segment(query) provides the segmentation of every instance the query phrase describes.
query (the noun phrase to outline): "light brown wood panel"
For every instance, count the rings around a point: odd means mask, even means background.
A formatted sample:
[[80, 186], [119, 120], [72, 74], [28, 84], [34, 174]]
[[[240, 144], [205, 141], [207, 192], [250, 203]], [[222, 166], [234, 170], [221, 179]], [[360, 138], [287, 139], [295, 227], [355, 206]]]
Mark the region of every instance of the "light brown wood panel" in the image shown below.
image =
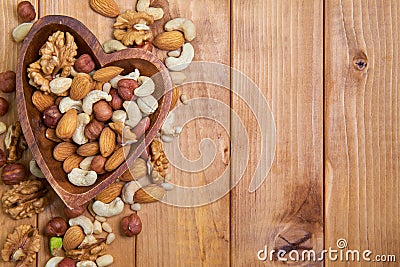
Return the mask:
[[[0, 67], [0, 72], [11, 70], [16, 71], [18, 52], [20, 45], [12, 41], [12, 37], [11, 35], [12, 31], [20, 22], [16, 10], [17, 2], [21, 1], [6, 0], [8, 1], [0, 1], [1, 30], [3, 37], [0, 41], [0, 58], [2, 59]], [[21, 220], [14, 220], [1, 209], [0, 212], [0, 225], [5, 226], [0, 233], [0, 246], [2, 247], [8, 234], [14, 231], [15, 227], [22, 224], [30, 224], [36, 227], [36, 216]], [[7, 114], [0, 118], [8, 126], [15, 122], [18, 118], [15, 99], [15, 93], [0, 93], [0, 96], [8, 100], [10, 108]], [[23, 153], [24, 155], [20, 162], [28, 165], [28, 163], [31, 158], [31, 154], [29, 150]], [[0, 148], [4, 150], [4, 142], [5, 134], [0, 135]], [[1, 185], [0, 188], [0, 194], [2, 195], [4, 191], [8, 190], [11, 186]], [[14, 263], [6, 263], [2, 262], [0, 266], [8, 267], [14, 266]], [[37, 1], [32, 1], [32, 4], [36, 7], [38, 6]]]
[[[325, 190], [326, 246], [336, 247], [336, 241], [340, 238], [346, 239], [350, 249], [372, 250], [374, 254], [399, 254], [399, 201], [398, 197], [399, 181], [399, 143], [398, 139], [399, 125], [398, 93], [399, 55], [398, 51], [400, 18], [399, 1], [326, 1], [325, 48], [325, 82], [326, 102], [325, 125], [326, 169]], [[328, 262], [327, 266], [343, 266], [342, 262]], [[346, 266], [367, 266], [362, 263], [352, 263]], [[368, 266], [382, 266], [382, 263], [370, 263]], [[398, 266], [395, 264], [385, 264], [385, 266]]]
[[[267, 246], [271, 250], [287, 244], [278, 236], [281, 235], [292, 243], [311, 233], [311, 239], [301, 244], [319, 251], [323, 246], [323, 102], [323, 6], [321, 1], [244, 1], [232, 0], [232, 66], [242, 72], [254, 81], [266, 97], [274, 115], [276, 127], [276, 146], [275, 159], [270, 173], [267, 179], [255, 193], [249, 193], [249, 184], [257, 164], [261, 148], [259, 144], [261, 135], [257, 128], [257, 122], [247, 106], [239, 97], [233, 95], [232, 108], [243, 120], [249, 135], [250, 145], [249, 165], [242, 179], [231, 195], [231, 262], [233, 266], [280, 266], [278, 262], [260, 262], [257, 258], [257, 252]], [[232, 152], [232, 166], [238, 165], [243, 159], [242, 151]], [[268, 111], [260, 100], [252, 106], [258, 114]], [[252, 94], [252, 91], [241, 90], [242, 84], [231, 84], [234, 90], [246, 94]], [[239, 125], [232, 124], [232, 135], [239, 134], [240, 129]], [[322, 263], [306, 263], [306, 266], [322, 266]], [[232, 177], [239, 175], [233, 167]]]
[[[142, 209], [138, 214], [142, 217], [143, 231], [137, 238], [137, 266], [229, 266], [229, 195], [216, 202], [199, 208], [191, 208], [173, 207], [167, 204], [158, 203], [147, 205], [142, 205]], [[175, 17], [184, 17], [192, 19], [197, 27], [197, 37], [192, 43], [195, 49], [195, 60], [217, 62], [229, 65], [230, 23], [229, 1], [210, 0], [189, 2], [174, 0], [169, 0], [170, 16]], [[185, 157], [191, 160], [199, 158], [199, 144], [201, 139], [210, 138], [216, 144], [217, 154], [212, 165], [204, 171], [191, 173], [171, 168], [172, 182], [176, 184], [191, 187], [208, 184], [215, 180], [222, 172], [228, 168], [226, 164], [226, 154], [229, 154], [229, 133], [215, 122], [205, 119], [195, 119], [184, 127], [182, 134], [174, 144], [179, 144]], [[230, 99], [230, 94], [229, 90], [210, 85], [199, 84], [181, 86], [180, 90], [192, 99], [202, 97], [217, 99], [229, 107]], [[218, 118], [229, 120], [229, 108], [225, 110], [214, 110], [213, 114]], [[199, 108], [190, 104], [184, 107], [183, 111], [192, 115], [194, 110]], [[222, 186], [228, 189], [229, 181]], [[177, 158], [174, 154], [167, 155], [168, 157]], [[178, 160], [177, 165], [181, 167], [182, 163]], [[204, 109], [210, 108], [204, 105]]]

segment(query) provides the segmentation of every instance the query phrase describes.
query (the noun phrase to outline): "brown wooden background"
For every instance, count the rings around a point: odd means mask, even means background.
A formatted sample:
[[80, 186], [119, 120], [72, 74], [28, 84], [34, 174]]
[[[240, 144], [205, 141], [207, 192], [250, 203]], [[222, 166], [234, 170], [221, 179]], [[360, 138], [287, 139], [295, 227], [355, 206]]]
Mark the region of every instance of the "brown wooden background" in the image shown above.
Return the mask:
[[[144, 206], [140, 214], [144, 227], [143, 232], [135, 239], [119, 237], [109, 251], [115, 258], [115, 266], [279, 266], [277, 262], [258, 262], [256, 253], [265, 246], [282, 245], [279, 234], [294, 242], [310, 231], [312, 239], [304, 244], [318, 250], [336, 246], [337, 239], [345, 237], [351, 249], [370, 249], [376, 254], [395, 254], [400, 262], [399, 197], [399, 83], [400, 1], [336, 0], [249, 1], [239, 0], [169, 0], [170, 15], [191, 18], [198, 27], [198, 37], [193, 43], [196, 50], [196, 60], [208, 60], [230, 65], [248, 75], [263, 91], [272, 109], [276, 121], [277, 147], [273, 166], [266, 182], [254, 193], [247, 192], [253, 166], [256, 162], [260, 147], [253, 145], [251, 149], [250, 165], [239, 185], [221, 200], [200, 208], [176, 208], [159, 203]], [[240, 128], [231, 124], [230, 133], [208, 120], [197, 120], [187, 125], [179, 141], [185, 155], [190, 159], [199, 157], [198, 144], [202, 138], [212, 138], [218, 145], [216, 159], [212, 166], [204, 172], [189, 175], [176, 171], [172, 172], [174, 181], [179, 184], [192, 185], [204, 184], [227, 168], [226, 161], [230, 146], [229, 136]], [[111, 38], [113, 19], [105, 18], [91, 11], [86, 0], [35, 0], [39, 17], [51, 14], [61, 14], [75, 17], [87, 25], [102, 43]], [[15, 0], [0, 0], [1, 31], [3, 36], [0, 41], [0, 71], [15, 69], [19, 45], [11, 42], [10, 33], [18, 23]], [[245, 120], [253, 144], [261, 137], [255, 129], [254, 116], [230, 91], [202, 85], [184, 87], [182, 91], [191, 97], [208, 96], [226, 103]], [[17, 224], [30, 223], [43, 229], [44, 224], [52, 217], [60, 213], [61, 202], [54, 196], [54, 204], [36, 218], [16, 222], [1, 214], [0, 219], [0, 243], [3, 244], [7, 234]], [[327, 261], [326, 266], [398, 266], [398, 263], [348, 263]], [[44, 244], [36, 266], [43, 266], [49, 257], [47, 244]], [[136, 1], [116, 0], [122, 10], [134, 8]], [[16, 108], [12, 108], [2, 120], [9, 123], [17, 119]], [[367, 65], [364, 69], [357, 69], [356, 60], [366, 61]], [[6, 94], [6, 98], [13, 104], [15, 94]], [[242, 156], [231, 153], [232, 164]], [[118, 218], [113, 218], [114, 230], [118, 232]], [[218, 116], [230, 116], [229, 112], [220, 112]], [[0, 266], [13, 266], [1, 262]], [[323, 266], [319, 263], [306, 266]]]

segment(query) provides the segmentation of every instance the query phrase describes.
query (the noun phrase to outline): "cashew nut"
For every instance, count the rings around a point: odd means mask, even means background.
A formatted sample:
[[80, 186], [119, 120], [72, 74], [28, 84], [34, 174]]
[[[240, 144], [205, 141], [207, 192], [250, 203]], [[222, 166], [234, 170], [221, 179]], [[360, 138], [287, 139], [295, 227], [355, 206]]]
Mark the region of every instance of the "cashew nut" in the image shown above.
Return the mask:
[[64, 93], [70, 88], [72, 83], [72, 79], [70, 78], [59, 77], [52, 80], [49, 85], [50, 85], [50, 91], [56, 95]]
[[107, 93], [108, 95], [112, 87], [110, 83], [109, 84], [108, 82], [104, 84], [102, 88], [102, 91]]
[[79, 165], [79, 168], [83, 170], [88, 171], [90, 170], [91, 163], [95, 156], [90, 156], [85, 158], [84, 158]]
[[190, 42], [191, 41], [196, 38], [196, 27], [192, 21], [184, 18], [175, 18], [165, 24], [165, 30], [168, 31], [178, 30], [183, 32], [186, 40]]
[[39, 167], [38, 168], [37, 162], [33, 159], [32, 159], [29, 164], [31, 174], [38, 178], [45, 178], [44, 174], [43, 173]]
[[141, 112], [137, 103], [133, 101], [125, 101], [123, 104], [123, 106], [126, 111], [128, 118], [127, 122], [126, 120], [125, 123], [125, 124], [133, 128], [141, 121], [142, 117], [142, 116]]
[[137, 101], [137, 104], [139, 108], [143, 113], [148, 115], [153, 113], [157, 110], [158, 106], [158, 101], [151, 95], [148, 96], [139, 98]]
[[116, 40], [109, 40], [103, 44], [103, 48], [106, 54], [107, 53], [111, 53], [117, 51], [124, 50], [122, 49], [127, 49], [127, 47], [123, 45], [120, 41]]
[[120, 122], [125, 123], [125, 122], [127, 118], [127, 113], [125, 111], [121, 110], [117, 110], [113, 112], [112, 119], [111, 119], [114, 123], [116, 122]]
[[189, 43], [185, 43], [182, 49], [182, 52], [180, 56], [176, 58], [174, 57], [168, 57], [165, 59], [165, 63], [168, 69], [172, 71], [181, 71], [185, 69], [189, 66], [192, 61], [194, 57], [194, 50], [193, 46]]
[[154, 82], [151, 78], [144, 76], [140, 76], [138, 79], [139, 84], [142, 84], [137, 88], [135, 89], [134, 94], [139, 97], [144, 97], [153, 94], [153, 93], [155, 90], [155, 86]]
[[84, 239], [79, 246], [79, 248], [86, 247], [91, 245], [97, 243], [98, 240], [91, 234], [87, 235], [86, 235]]
[[91, 115], [93, 110], [92, 109], [93, 105], [97, 102], [103, 99], [107, 101], [111, 101], [113, 97], [105, 92], [98, 90], [94, 90], [90, 92], [89, 92], [85, 98], [83, 100], [83, 106], [82, 104], [83, 111], [89, 115]]
[[164, 12], [162, 8], [158, 8], [150, 7], [150, 0], [139, 0], [136, 7], [137, 11], [141, 12], [145, 12], [153, 16], [154, 20], [158, 20], [164, 17]]
[[136, 191], [140, 189], [141, 187], [136, 181], [132, 181], [125, 184], [122, 190], [122, 194], [121, 194], [123, 201], [127, 204], [133, 204], [134, 202], [133, 198]]
[[137, 137], [135, 133], [131, 131], [130, 127], [125, 125], [123, 129], [123, 133], [122, 135], [123, 139], [123, 143], [124, 145], [129, 144], [136, 143], [137, 141]]
[[53, 257], [49, 259], [46, 264], [45, 267], [57, 267], [60, 262], [65, 258], [63, 257]]
[[80, 100], [74, 100], [69, 97], [65, 97], [60, 101], [59, 105], [59, 109], [61, 113], [64, 113], [74, 108], [75, 109], [79, 112], [82, 112], [82, 101]]
[[107, 235], [106, 242], [107, 245], [111, 244], [115, 239], [115, 234], [113, 233], [111, 233]]
[[68, 174], [68, 178], [71, 183], [77, 186], [88, 186], [92, 185], [96, 182], [97, 178], [97, 173], [93, 171], [89, 171], [83, 170], [79, 168], [75, 168]]
[[176, 50], [175, 50], [168, 52], [168, 56], [173, 57], [179, 57], [181, 53], [181, 51], [182, 50], [178, 49]]
[[101, 223], [97, 220], [95, 220], [93, 224], [94, 226], [94, 228], [93, 233], [96, 234], [101, 234], [102, 232], [102, 227]]
[[89, 218], [83, 215], [77, 216], [79, 217], [69, 219], [69, 225], [72, 226], [76, 226], [76, 225], [81, 227], [86, 235], [92, 235], [93, 233], [93, 224]]
[[92, 261], [80, 261], [82, 262], [78, 262], [76, 265], [76, 267], [97, 267], [96, 263]]
[[93, 210], [96, 214], [97, 215], [104, 217], [110, 217], [115, 216], [123, 212], [124, 204], [121, 198], [117, 197], [117, 198], [108, 204], [104, 203], [100, 201], [95, 201], [92, 206]]
[[88, 142], [88, 138], [85, 136], [84, 131], [86, 126], [90, 121], [90, 117], [88, 114], [84, 113], [80, 113], [78, 116], [78, 125], [72, 137], [73, 140], [76, 144], [81, 145], [82, 145]]
[[100, 256], [100, 257], [96, 259], [97, 266], [100, 267], [105, 267], [111, 265], [113, 262], [114, 261], [112, 255], [106, 254], [107, 255]]

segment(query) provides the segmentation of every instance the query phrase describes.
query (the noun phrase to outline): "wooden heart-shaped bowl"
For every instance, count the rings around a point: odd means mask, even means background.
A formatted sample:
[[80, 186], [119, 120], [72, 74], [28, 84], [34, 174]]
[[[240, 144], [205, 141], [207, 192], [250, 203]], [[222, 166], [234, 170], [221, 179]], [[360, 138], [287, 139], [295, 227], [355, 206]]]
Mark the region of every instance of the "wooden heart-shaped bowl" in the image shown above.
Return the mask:
[[[26, 139], [34, 157], [49, 183], [68, 207], [72, 208], [80, 206], [89, 201], [110, 184], [123, 174], [136, 158], [138, 158], [154, 138], [169, 112], [172, 96], [172, 83], [166, 67], [155, 55], [142, 49], [127, 49], [110, 54], [105, 53], [95, 36], [80, 22], [75, 19], [64, 16], [46, 16], [37, 21], [24, 41], [19, 54], [17, 76], [17, 91], [16, 95], [20, 122]], [[72, 34], [78, 47], [78, 57], [82, 54], [90, 54], [96, 63], [96, 69], [107, 66], [117, 66], [126, 70], [123, 74], [131, 73], [135, 68], [139, 69], [142, 75], [152, 77], [156, 85], [156, 92], [152, 95], [159, 99], [159, 109], [156, 116], [151, 117], [151, 124], [145, 135], [136, 143], [131, 148], [130, 152], [125, 161], [119, 168], [112, 172], [99, 176], [95, 184], [88, 187], [77, 187], [70, 183], [62, 167], [62, 162], [57, 161], [53, 158], [52, 153], [56, 143], [49, 140], [44, 136], [46, 128], [42, 122], [40, 112], [36, 109], [31, 100], [32, 94], [36, 89], [28, 84], [29, 80], [27, 73], [28, 65], [39, 59], [39, 51], [43, 44], [47, 41], [48, 37], [58, 30]]]

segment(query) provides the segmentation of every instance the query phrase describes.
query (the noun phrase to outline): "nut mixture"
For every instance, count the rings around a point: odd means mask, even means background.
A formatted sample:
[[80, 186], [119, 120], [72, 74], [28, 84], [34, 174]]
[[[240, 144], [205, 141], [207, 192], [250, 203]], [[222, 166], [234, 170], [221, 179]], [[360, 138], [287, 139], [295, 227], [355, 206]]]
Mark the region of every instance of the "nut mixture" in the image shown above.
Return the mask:
[[[53, 33], [39, 51], [40, 59], [30, 64], [27, 70], [30, 85], [36, 88], [32, 96], [32, 103], [41, 112], [43, 123], [47, 128], [45, 132], [46, 138], [56, 143], [53, 152], [54, 159], [61, 162], [70, 182], [77, 186], [88, 186], [95, 183], [99, 175], [115, 170], [122, 162], [131, 145], [144, 135], [150, 124], [150, 116], [157, 116], [158, 101], [154, 98], [155, 85], [151, 77], [141, 76], [139, 68], [130, 72], [115, 65], [98, 69], [90, 54], [80, 54], [73, 36], [68, 32], [57, 31]], [[142, 231], [142, 223], [137, 213], [143, 204], [159, 201], [173, 186], [168, 183], [171, 175], [167, 173], [169, 162], [163, 150], [163, 142], [170, 142], [181, 133], [183, 127], [173, 126], [175, 118], [170, 114], [161, 129], [158, 136], [147, 149], [119, 179], [97, 195], [89, 205], [71, 209], [65, 206], [63, 217], [52, 218], [42, 230], [48, 239], [51, 258], [46, 262], [47, 267], [96, 266], [100, 267], [112, 265], [115, 259], [106, 251], [118, 236], [113, 232], [119, 232], [129, 237], [135, 236]], [[138, 0], [135, 10], [128, 10], [122, 13], [114, 0], [89, 0], [90, 7], [100, 15], [117, 19], [113, 25], [115, 40], [110, 40], [103, 44], [104, 52], [110, 53], [131, 47], [139, 48], [152, 52], [154, 47], [169, 52], [164, 60], [175, 86], [173, 92], [171, 111], [180, 99], [186, 105], [188, 96], [179, 94], [179, 87], [187, 78], [183, 72], [194, 59], [194, 48], [190, 43], [196, 36], [196, 27], [192, 21], [184, 18], [174, 18], [164, 25], [165, 32], [153, 37], [152, 28], [155, 21], [163, 18], [165, 12], [162, 8], [150, 6], [150, 0]], [[30, 217], [44, 210], [48, 201], [46, 184], [40, 180], [27, 180], [29, 175], [26, 167], [18, 162], [27, 148], [19, 122], [8, 127], [0, 122], [0, 134], [6, 132], [5, 151], [0, 149], [0, 167], [4, 166], [1, 178], [4, 184], [12, 186], [1, 198], [3, 209], [14, 219]], [[38, 230], [29, 225], [20, 225], [8, 237], [2, 251], [3, 261], [15, 261], [18, 266], [31, 266], [35, 264], [36, 254], [40, 248], [41, 237]], [[17, 6], [17, 13], [23, 23], [17, 26], [12, 33], [13, 41], [20, 42], [26, 37], [36, 16], [35, 7], [28, 1], [22, 1]], [[0, 91], [7, 93], [15, 92], [15, 73], [11, 71], [0, 73]], [[120, 215], [127, 204], [133, 212], [121, 219], [118, 231], [107, 222], [108, 218]], [[29, 165], [30, 173], [39, 178], [45, 177], [33, 159]], [[10, 107], [6, 99], [0, 97], [0, 116], [5, 115]]]

